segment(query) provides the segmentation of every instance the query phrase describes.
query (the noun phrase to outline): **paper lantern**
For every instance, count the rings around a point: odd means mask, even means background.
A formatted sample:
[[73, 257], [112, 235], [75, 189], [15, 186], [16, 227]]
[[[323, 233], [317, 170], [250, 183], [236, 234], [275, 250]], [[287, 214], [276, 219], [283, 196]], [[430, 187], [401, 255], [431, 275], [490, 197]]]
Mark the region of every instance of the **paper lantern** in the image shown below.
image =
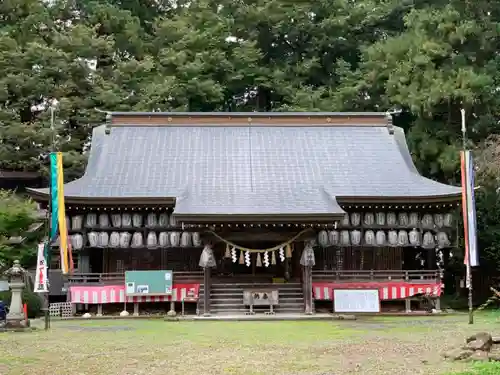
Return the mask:
[[114, 228], [120, 228], [122, 224], [122, 216], [119, 214], [112, 214], [111, 217], [111, 223]]
[[411, 212], [409, 215], [409, 227], [413, 228], [417, 228], [419, 225], [419, 217], [418, 213], [414, 212]]
[[406, 230], [399, 230], [398, 235], [398, 240], [397, 242], [398, 246], [402, 247], [403, 246], [408, 246], [409, 243], [408, 234]]
[[167, 213], [161, 213], [158, 218], [158, 226], [162, 228], [167, 228], [169, 225], [169, 218]]
[[448, 234], [445, 232], [438, 232], [436, 236], [437, 238], [437, 243], [438, 247], [442, 249], [443, 248], [449, 247], [451, 244], [450, 240], [449, 242]]
[[158, 226], [158, 219], [156, 214], [154, 213], [149, 213], [146, 218], [146, 227], [150, 228], [154, 228]]
[[140, 232], [134, 232], [132, 236], [130, 247], [135, 248], [142, 248], [144, 245], [143, 238], [143, 234]]
[[351, 245], [354, 246], [359, 246], [361, 243], [361, 232], [358, 230], [352, 230], [350, 233], [350, 237]]
[[158, 239], [156, 233], [157, 232], [152, 231], [150, 232], [149, 232], [147, 236], [146, 243], [148, 248], [156, 248], [158, 245]]
[[87, 234], [88, 240], [90, 247], [98, 247], [99, 244], [98, 239], [98, 233], [93, 231]]
[[143, 221], [143, 216], [140, 214], [136, 213], [132, 215], [132, 226], [136, 228], [141, 227], [142, 227]]
[[97, 215], [94, 213], [90, 213], [86, 215], [86, 220], [85, 227], [88, 228], [96, 228], [97, 226]]
[[342, 221], [341, 222], [341, 226], [346, 227], [350, 226], [349, 214], [346, 213], [343, 217]]
[[432, 232], [426, 231], [423, 235], [422, 243], [422, 247], [426, 249], [432, 249], [436, 247], [435, 240], [435, 238]]
[[417, 246], [416, 247], [421, 245], [421, 232], [416, 229], [414, 229], [409, 232], [409, 241], [410, 245], [415, 246]]
[[388, 238], [388, 245], [392, 247], [397, 247], [398, 245], [398, 235], [397, 231], [393, 230], [392, 230], [390, 231], [389, 231], [387, 236]]
[[328, 235], [329, 239], [329, 244], [332, 246], [338, 246], [340, 240], [340, 236], [338, 231], [336, 230], [331, 230], [333, 231], [329, 231]]
[[379, 230], [376, 232], [376, 236], [375, 243], [376, 241], [376, 246], [385, 246], [387, 242], [387, 237], [385, 231], [381, 230]]
[[193, 246], [198, 247], [202, 245], [202, 243], [201, 236], [199, 232], [193, 232], [192, 235], [192, 240]]
[[444, 225], [444, 218], [443, 214], [437, 213], [439, 214], [434, 214], [434, 223], [437, 228], [442, 228]]
[[132, 226], [132, 215], [129, 213], [126, 213], [122, 214], [122, 227], [125, 228], [131, 228]]
[[321, 230], [318, 234], [318, 243], [320, 246], [324, 248], [328, 246], [329, 244], [329, 240], [327, 231], [323, 230]]
[[356, 212], [352, 213], [351, 212], [350, 219], [350, 224], [353, 226], [359, 226], [361, 223], [361, 214]]
[[373, 213], [369, 212], [364, 214], [364, 224], [367, 226], [373, 226], [375, 222], [375, 218]]
[[405, 212], [400, 212], [398, 215], [398, 222], [399, 226], [404, 227], [408, 227], [409, 225], [409, 218], [407, 213]]
[[375, 244], [375, 234], [373, 230], [366, 230], [364, 234], [364, 243], [369, 246], [374, 246]]
[[170, 242], [169, 233], [167, 232], [161, 232], [158, 239], [159, 245], [160, 247], [165, 248], [170, 246]]
[[120, 244], [120, 236], [119, 232], [112, 232], [109, 239], [109, 247], [114, 248], [118, 248]]
[[106, 214], [100, 214], [98, 217], [98, 224], [100, 228], [109, 228], [109, 216]]
[[127, 248], [130, 246], [131, 234], [127, 232], [121, 232], [120, 235], [120, 239], [119, 244], [121, 248]]
[[180, 241], [180, 233], [178, 232], [170, 232], [170, 242], [171, 246], [175, 247], [179, 247]]
[[342, 230], [340, 233], [340, 245], [343, 246], [350, 246], [350, 234], [348, 230]]
[[433, 218], [431, 214], [426, 214], [424, 215], [423, 215], [421, 223], [423, 228], [428, 229], [430, 229], [434, 227]]
[[386, 214], [383, 212], [377, 212], [375, 215], [375, 222], [377, 226], [384, 226], [386, 223]]
[[83, 227], [83, 216], [81, 215], [76, 215], [71, 218], [71, 229], [77, 231], [82, 229]]
[[448, 227], [449, 228], [453, 226], [453, 214], [449, 213], [448, 213], [444, 215], [443, 223], [444, 227]]
[[386, 221], [388, 226], [391, 227], [395, 227], [397, 224], [397, 218], [396, 213], [392, 212], [388, 212], [386, 216]]
[[174, 228], [177, 227], [177, 222], [173, 214], [171, 215], [170, 215], [169, 219], [169, 223], [170, 227]]
[[71, 236], [70, 240], [71, 240], [72, 249], [75, 250], [80, 250], [82, 249], [84, 244], [84, 240], [82, 234], [76, 234], [72, 236]]
[[103, 248], [108, 246], [109, 238], [109, 234], [106, 232], [100, 232], [98, 236], [98, 246]]
[[181, 247], [188, 247], [192, 246], [191, 232], [182, 232], [180, 241]]

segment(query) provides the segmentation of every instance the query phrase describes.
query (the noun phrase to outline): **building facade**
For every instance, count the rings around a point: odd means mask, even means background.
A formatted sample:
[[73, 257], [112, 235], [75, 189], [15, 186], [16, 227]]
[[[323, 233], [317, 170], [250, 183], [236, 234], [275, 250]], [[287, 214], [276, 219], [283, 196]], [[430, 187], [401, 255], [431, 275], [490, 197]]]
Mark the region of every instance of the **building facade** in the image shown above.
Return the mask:
[[[330, 309], [334, 290], [343, 288], [379, 289], [381, 301], [406, 301], [407, 311], [412, 297], [426, 295], [438, 299], [441, 293], [441, 265], [443, 253], [451, 246], [455, 231], [454, 216], [462, 192], [459, 188], [432, 181], [420, 175], [413, 164], [402, 129], [395, 127], [386, 113], [111, 113], [105, 124], [94, 129], [90, 154], [84, 176], [65, 185], [65, 197], [76, 270], [69, 278], [69, 300], [76, 304], [94, 304], [160, 302], [166, 300], [196, 304], [198, 314], [241, 313], [246, 310], [241, 291], [250, 288], [274, 288], [280, 292], [275, 312], [312, 312], [321, 308]], [[174, 270], [173, 293], [171, 297], [125, 297], [124, 275], [125, 270]], [[48, 200], [49, 189], [30, 189], [31, 196], [42, 204]]]

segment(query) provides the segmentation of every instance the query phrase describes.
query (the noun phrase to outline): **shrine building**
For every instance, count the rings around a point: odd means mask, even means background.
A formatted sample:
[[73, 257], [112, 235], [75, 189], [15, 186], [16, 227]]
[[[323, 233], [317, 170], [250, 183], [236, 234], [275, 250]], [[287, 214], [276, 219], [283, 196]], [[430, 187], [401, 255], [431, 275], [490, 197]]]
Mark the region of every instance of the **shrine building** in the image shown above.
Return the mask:
[[[384, 113], [173, 113], [113, 112], [108, 115], [107, 123], [94, 129], [86, 170], [82, 177], [64, 186], [68, 225], [76, 268], [65, 280], [68, 302], [80, 306], [95, 306], [100, 314], [108, 305], [129, 303], [137, 313], [149, 303], [164, 303], [179, 312], [181, 307], [194, 314], [237, 314], [249, 311], [244, 292], [270, 291], [269, 298], [275, 298], [273, 313], [313, 313], [320, 310], [332, 310], [335, 291], [347, 289], [378, 290], [382, 312], [398, 304], [410, 311], [412, 298], [424, 295], [439, 301], [442, 287], [442, 258], [456, 237], [456, 215], [461, 196], [461, 188], [443, 184], [421, 176], [413, 164], [403, 130], [393, 125], [391, 116]], [[128, 296], [125, 290], [125, 271], [168, 270], [173, 271], [173, 286], [171, 295]], [[31, 196], [43, 205], [49, 200], [49, 189], [28, 189]], [[261, 306], [254, 301], [257, 313]]]

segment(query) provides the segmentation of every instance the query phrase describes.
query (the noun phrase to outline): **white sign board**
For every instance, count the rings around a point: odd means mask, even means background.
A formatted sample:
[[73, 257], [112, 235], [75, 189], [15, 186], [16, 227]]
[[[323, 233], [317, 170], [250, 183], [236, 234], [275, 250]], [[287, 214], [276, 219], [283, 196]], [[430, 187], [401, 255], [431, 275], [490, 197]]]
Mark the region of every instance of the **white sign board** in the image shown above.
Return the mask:
[[333, 297], [334, 303], [334, 312], [341, 313], [376, 313], [380, 312], [380, 302], [378, 289], [334, 289]]

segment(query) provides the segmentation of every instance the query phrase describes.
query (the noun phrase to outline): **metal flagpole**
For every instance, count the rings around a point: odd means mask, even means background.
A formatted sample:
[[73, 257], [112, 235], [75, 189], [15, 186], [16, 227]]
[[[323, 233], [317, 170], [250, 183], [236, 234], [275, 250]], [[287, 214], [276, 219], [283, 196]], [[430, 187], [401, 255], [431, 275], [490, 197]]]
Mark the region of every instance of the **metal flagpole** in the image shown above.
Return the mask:
[[[466, 285], [468, 289], [468, 296], [469, 324], [474, 324], [473, 307], [473, 298], [472, 283], [471, 260], [471, 254], [469, 244], [465, 243], [465, 248], [468, 249], [465, 254], [466, 258], [465, 260], [466, 264]], [[465, 158], [466, 158], [467, 136], [465, 109], [462, 108], [461, 111], [462, 124], [461, 128], [462, 132], [462, 146], [464, 161], [463, 159], [464, 165], [463, 170], [467, 176], [468, 171], [466, 169], [467, 164]], [[467, 206], [463, 210], [464, 215], [466, 215], [467, 211]], [[465, 181], [465, 185], [468, 182], [466, 177], [461, 180]], [[469, 237], [465, 235], [464, 240], [467, 242]], [[467, 218], [464, 216], [464, 223], [467, 222]], [[466, 186], [463, 186], [462, 189], [466, 189]], [[463, 230], [467, 231], [468, 227]]]
[[[46, 262], [47, 276], [47, 291], [44, 296], [44, 312], [45, 330], [48, 330], [50, 327], [50, 314], [49, 310], [50, 282], [49, 274], [50, 268], [50, 257], [52, 250], [51, 244], [52, 218], [52, 182], [50, 182], [49, 187], [49, 196], [47, 210], [47, 247], [48, 249]], [[50, 121], [51, 138], [50, 149], [50, 154], [54, 152], [55, 146], [55, 110], [52, 102], [50, 108], [51, 123]]]

